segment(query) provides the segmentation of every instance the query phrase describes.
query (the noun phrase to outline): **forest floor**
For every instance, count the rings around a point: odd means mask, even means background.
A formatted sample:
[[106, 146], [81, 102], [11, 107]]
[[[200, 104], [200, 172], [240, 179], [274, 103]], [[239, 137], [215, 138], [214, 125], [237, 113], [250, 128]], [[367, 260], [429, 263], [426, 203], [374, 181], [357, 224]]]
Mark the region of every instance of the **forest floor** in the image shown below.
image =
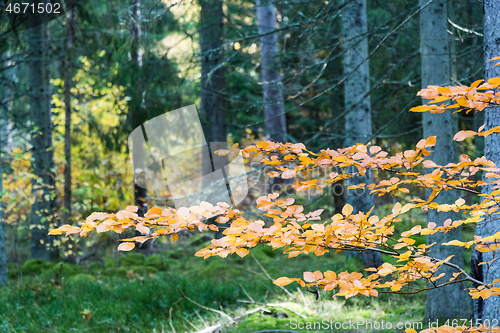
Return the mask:
[[[363, 271], [364, 267], [358, 258], [342, 252], [338, 254], [331, 252], [319, 257], [312, 255], [302, 255], [290, 259], [279, 250], [273, 251], [270, 246], [259, 245], [244, 258], [232, 255], [225, 259], [214, 257], [205, 260], [194, 256], [195, 251], [209, 244], [199, 235], [182, 239], [165, 247], [156, 253], [147, 256], [136, 250], [126, 253], [106, 250], [108, 254], [98, 256], [85, 266], [28, 260], [21, 266], [9, 263], [9, 284], [0, 290], [0, 332], [17, 333], [62, 332], [107, 332], [158, 332], [201, 332], [208, 327], [220, 324], [219, 332], [235, 333], [270, 332], [283, 333], [308, 332], [405, 332], [396, 328], [397, 323], [422, 323], [424, 330], [429, 324], [423, 322], [425, 314], [425, 293], [410, 295], [381, 294], [377, 297], [356, 296], [348, 299], [333, 296], [333, 292], [320, 292], [319, 297], [293, 284], [286, 286], [286, 291], [273, 284], [271, 280], [282, 276], [301, 277], [304, 271]], [[423, 224], [425, 220], [419, 216], [395, 229], [409, 229], [416, 223]], [[471, 238], [474, 230], [464, 230], [464, 239]], [[425, 242], [425, 237], [420, 237], [416, 244]], [[384, 256], [384, 260], [394, 263], [392, 258]]]
[[[287, 286], [287, 292], [274, 285], [267, 275], [274, 278], [282, 276], [299, 277], [306, 270], [362, 271], [362, 265], [356, 257], [347, 258], [344, 254], [327, 254], [321, 257], [305, 255], [289, 260], [279, 252], [267, 247], [261, 247], [252, 251], [253, 256], [203, 259], [194, 257], [189, 251], [181, 250], [147, 256], [135, 251], [115, 258], [108, 256], [87, 266], [43, 262], [38, 260], [28, 260], [18, 272], [11, 264], [11, 282], [0, 292], [0, 332], [154, 332], [196, 332], [212, 325], [235, 322], [221, 327], [220, 332], [271, 332], [277, 330], [292, 332], [332, 332], [335, 322], [344, 323], [345, 329], [335, 331], [353, 332], [348, 321], [362, 325], [359, 331], [368, 332], [363, 323], [412, 322], [422, 321], [425, 313], [425, 294], [409, 297], [381, 294], [379, 298], [359, 296], [347, 300], [322, 291], [317, 301], [315, 295], [293, 285]], [[379, 332], [395, 332], [391, 330], [373, 330]]]

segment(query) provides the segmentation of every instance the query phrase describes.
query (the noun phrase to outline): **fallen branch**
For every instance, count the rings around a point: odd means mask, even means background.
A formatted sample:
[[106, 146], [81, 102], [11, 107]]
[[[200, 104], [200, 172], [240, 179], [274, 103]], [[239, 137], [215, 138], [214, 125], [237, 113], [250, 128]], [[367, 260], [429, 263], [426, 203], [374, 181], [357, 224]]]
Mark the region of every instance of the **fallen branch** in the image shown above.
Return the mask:
[[289, 311], [302, 318], [305, 319], [308, 317], [291, 309], [279, 304], [275, 304], [271, 303], [267, 304], [258, 302], [255, 302], [243, 300], [236, 300], [241, 303], [246, 303], [264, 306], [267, 307], [279, 307], [284, 309], [285, 310]]
[[222, 323], [210, 326], [202, 330], [192, 333], [211, 333], [215, 331], [228, 324], [234, 323], [235, 322], [242, 318], [247, 316], [251, 314], [262, 310], [263, 311], [270, 312], [269, 310], [260, 307], [250, 310], [249, 310], [240, 315], [233, 318], [230, 318], [232, 322]]

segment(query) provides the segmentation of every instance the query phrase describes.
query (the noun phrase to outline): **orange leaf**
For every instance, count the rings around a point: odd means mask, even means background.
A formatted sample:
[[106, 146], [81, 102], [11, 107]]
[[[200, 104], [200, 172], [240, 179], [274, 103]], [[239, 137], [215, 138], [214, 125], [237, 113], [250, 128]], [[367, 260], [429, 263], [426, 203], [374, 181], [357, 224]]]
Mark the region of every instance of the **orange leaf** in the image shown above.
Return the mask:
[[461, 131], [457, 133], [456, 133], [454, 137], [453, 138], [454, 141], [458, 141], [459, 142], [464, 140], [469, 137], [476, 135], [477, 135], [477, 132], [473, 131]]
[[242, 258], [249, 254], [249, 251], [248, 250], [244, 248], [241, 248], [236, 251], [236, 254]]
[[153, 215], [157, 215], [161, 216], [162, 212], [162, 209], [156, 207], [152, 207], [147, 213], [146, 216], [149, 217]]
[[291, 279], [286, 277], [281, 277], [273, 281], [274, 284], [280, 286], [285, 286], [295, 281]]
[[295, 177], [296, 173], [296, 171], [294, 170], [286, 169], [288, 170], [284, 171], [282, 175], [281, 174], [282, 179], [290, 179], [294, 177]]
[[139, 223], [136, 227], [136, 229], [140, 232], [145, 234], [149, 234], [150, 230], [149, 228], [144, 225], [144, 223]]
[[323, 274], [318, 270], [319, 271], [311, 272], [305, 272], [303, 273], [304, 279], [307, 282], [313, 282], [319, 280], [323, 278]]
[[124, 242], [126, 243], [121, 243], [118, 247], [118, 251], [129, 251], [135, 248], [135, 243], [131, 242]]
[[436, 143], [436, 136], [431, 136], [426, 139], [426, 146], [430, 147], [435, 145]]

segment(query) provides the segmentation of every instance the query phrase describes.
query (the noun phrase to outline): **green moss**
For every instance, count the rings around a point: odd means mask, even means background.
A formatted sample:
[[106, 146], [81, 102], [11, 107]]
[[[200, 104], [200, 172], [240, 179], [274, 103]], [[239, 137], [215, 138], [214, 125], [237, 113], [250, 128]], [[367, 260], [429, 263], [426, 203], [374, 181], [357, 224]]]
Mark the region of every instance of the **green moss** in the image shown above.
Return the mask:
[[118, 266], [123, 267], [129, 267], [137, 265], [144, 265], [145, 263], [146, 258], [144, 254], [137, 252], [130, 252], [125, 255], [121, 256], [118, 260]]
[[22, 267], [22, 271], [23, 275], [37, 275], [41, 274], [43, 270], [47, 270], [52, 268], [53, 264], [49, 262], [46, 262], [40, 259], [29, 259], [24, 263]]
[[18, 277], [20, 272], [18, 264], [14, 263], [7, 263], [8, 275], [8, 279], [14, 279]]
[[97, 261], [89, 264], [86, 268], [86, 270], [95, 274], [95, 273], [102, 272], [105, 268], [104, 264], [101, 262]]
[[154, 267], [159, 270], [163, 270], [165, 268], [164, 265], [163, 260], [161, 256], [157, 254], [156, 254], [146, 257], [145, 261], [145, 265], [149, 267]]
[[80, 285], [85, 283], [92, 282], [96, 281], [96, 278], [93, 276], [89, 274], [85, 273], [81, 273], [68, 277], [67, 279], [67, 283], [70, 285]]
[[72, 276], [84, 271], [84, 267], [67, 263], [63, 263], [59, 264], [55, 264], [50, 271], [47, 271], [47, 273], [57, 275], [63, 277], [67, 277]]

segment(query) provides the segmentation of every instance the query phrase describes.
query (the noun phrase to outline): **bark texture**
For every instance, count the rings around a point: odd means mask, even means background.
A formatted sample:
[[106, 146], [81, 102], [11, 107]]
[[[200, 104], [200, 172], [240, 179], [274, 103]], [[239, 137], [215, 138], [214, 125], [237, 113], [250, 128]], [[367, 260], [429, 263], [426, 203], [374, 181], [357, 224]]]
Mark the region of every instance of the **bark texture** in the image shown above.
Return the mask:
[[[64, 88], [65, 116], [64, 152], [66, 161], [64, 171], [64, 210], [63, 219], [67, 224], [72, 214], [71, 198], [72, 196], [71, 177], [71, 116], [72, 112], [71, 99], [72, 77], [72, 62], [73, 44], [75, 32], [75, 22], [74, 20], [76, 8], [73, 8], [69, 13], [67, 21], [67, 46], [64, 73]], [[74, 0], [70, 0], [70, 7], [74, 7]]]
[[[8, 274], [7, 265], [7, 261], [5, 244], [4, 223], [3, 218], [4, 220], [4, 208], [3, 201], [0, 201], [0, 288], [7, 283], [7, 272]], [[3, 169], [1, 161], [0, 164], [0, 194], [3, 190]], [[2, 134], [3, 126], [0, 129], [0, 143], [3, 147], [3, 141], [4, 137]], [[0, 149], [0, 155], [4, 150], [5, 149]]]
[[[494, 67], [496, 61], [489, 61], [489, 59], [500, 55], [500, 2], [497, 0], [484, 0], [484, 42], [485, 74], [486, 80], [491, 78], [500, 76], [500, 66]], [[500, 318], [500, 297], [493, 296], [483, 301], [482, 311], [476, 314], [477, 319], [482, 319], [483, 323], [486, 319], [491, 320]], [[485, 157], [494, 162], [498, 167], [500, 164], [500, 136], [496, 135], [491, 135], [485, 138]], [[500, 263], [498, 260], [488, 265], [482, 265], [483, 281], [490, 283], [494, 280], [500, 278]], [[485, 114], [485, 131], [500, 125], [500, 108], [487, 108]], [[476, 234], [483, 237], [500, 232], [500, 222], [497, 220], [476, 226]], [[482, 261], [487, 262], [500, 255], [500, 251], [482, 253]], [[491, 187], [483, 187], [483, 193], [491, 193]]]
[[[436, 0], [420, 13], [420, 48], [421, 54], [422, 88], [431, 85], [445, 85], [450, 84], [451, 69], [450, 64], [450, 40], [447, 30], [447, 13], [446, 0]], [[468, 318], [472, 315], [472, 303], [469, 296], [465, 290], [467, 284], [454, 284], [441, 288], [428, 291], [427, 295], [426, 318], [433, 320], [437, 319]], [[430, 159], [439, 165], [445, 165], [452, 161], [456, 161], [457, 154], [452, 139], [455, 133], [457, 118], [450, 112], [439, 114], [431, 114], [426, 111], [423, 115], [423, 137], [437, 136], [437, 142]], [[454, 255], [451, 261], [461, 267], [464, 267], [464, 255], [463, 248], [450, 246], [441, 246], [442, 243], [455, 239], [462, 240], [462, 229], [458, 229], [454, 232], [445, 234], [439, 233], [427, 236], [427, 244], [436, 243], [431, 250], [431, 256], [441, 259]], [[448, 218], [455, 220], [460, 218], [452, 212], [438, 212], [430, 209], [427, 215], [428, 222], [434, 222], [438, 225], [443, 225]], [[454, 203], [458, 198], [458, 194], [452, 190], [440, 194], [436, 200], [439, 203]], [[446, 276], [439, 281], [446, 282], [456, 270], [445, 265], [438, 273], [445, 272]], [[429, 1], [420, 0], [421, 7]]]
[[269, 33], [277, 29], [277, 14], [275, 6], [270, 0], [256, 0], [256, 10], [259, 34], [266, 34], [260, 37], [261, 72], [261, 76], [263, 95], [265, 126], [266, 133], [270, 140], [276, 142], [287, 142], [287, 127], [281, 77], [278, 64], [279, 48], [277, 32]]
[[[215, 171], [210, 152], [212, 150], [210, 146], [210, 142], [218, 142], [222, 143], [227, 141], [225, 93], [225, 70], [223, 66], [223, 43], [224, 39], [223, 0], [198, 0], [201, 7], [200, 14], [200, 37], [201, 59], [201, 110], [200, 110], [202, 121], [205, 126], [205, 139], [208, 145], [202, 152], [202, 174], [207, 175]], [[204, 178], [202, 186], [204, 190], [203, 196], [212, 196], [213, 184], [210, 179]], [[220, 238], [223, 236], [221, 227], [215, 234], [215, 238]], [[220, 225], [213, 221], [209, 222], [224, 228], [224, 225]]]
[[223, 4], [222, 0], [200, 0], [201, 9], [200, 12], [200, 38], [202, 75], [201, 78], [201, 113], [205, 124], [207, 124], [208, 131], [205, 135], [207, 142], [226, 142], [226, 110], [224, 96], [225, 79], [224, 76], [224, 67], [222, 66], [223, 56]]
[[[54, 177], [52, 169], [54, 164], [53, 159], [51, 114], [50, 105], [47, 101], [50, 93], [47, 80], [47, 69], [45, 56], [46, 42], [46, 26], [40, 25], [29, 30], [29, 53], [28, 57], [30, 86], [29, 91], [30, 120], [31, 124], [32, 166], [34, 177], [32, 184], [32, 193], [34, 201], [31, 210], [31, 222], [34, 226], [31, 232], [31, 257], [40, 259], [49, 260], [53, 253], [50, 247], [50, 240], [48, 233], [53, 217], [53, 211]], [[33, 16], [32, 20], [40, 20], [38, 16]]]
[[[367, 27], [367, 9], [366, 0], [346, 0], [346, 5], [342, 13], [342, 25], [344, 42], [343, 47], [344, 54], [343, 65], [344, 75], [349, 75], [344, 84], [344, 99], [345, 109], [350, 110], [345, 117], [345, 146], [351, 146], [357, 143], [366, 143], [372, 137], [372, 121], [370, 97], [363, 98], [370, 90], [370, 78], [368, 56], [368, 41], [366, 37]], [[346, 189], [346, 200], [353, 208], [355, 213], [361, 211], [367, 213], [374, 205], [374, 200], [367, 190], [352, 190]], [[362, 251], [363, 262], [368, 267], [378, 267], [383, 263], [378, 252]], [[346, 182], [346, 187], [362, 183], [368, 184], [373, 183], [373, 175], [368, 171], [365, 176], [350, 180]]]
[[[129, 4], [131, 13], [130, 20], [131, 49], [130, 49], [132, 73], [131, 75], [132, 79], [137, 86], [137, 88], [134, 92], [132, 101], [130, 107], [130, 117], [133, 129], [140, 125], [144, 118], [140, 115], [141, 109], [141, 99], [143, 88], [142, 78], [135, 76], [140, 73], [142, 59], [141, 58], [141, 50], [140, 46], [141, 42], [141, 29], [140, 6], [140, 0], [130, 0]], [[134, 203], [138, 208], [138, 215], [142, 217], [147, 211], [147, 189], [134, 183]], [[137, 147], [139, 150], [141, 147]], [[138, 151], [135, 148], [134, 151]]]

